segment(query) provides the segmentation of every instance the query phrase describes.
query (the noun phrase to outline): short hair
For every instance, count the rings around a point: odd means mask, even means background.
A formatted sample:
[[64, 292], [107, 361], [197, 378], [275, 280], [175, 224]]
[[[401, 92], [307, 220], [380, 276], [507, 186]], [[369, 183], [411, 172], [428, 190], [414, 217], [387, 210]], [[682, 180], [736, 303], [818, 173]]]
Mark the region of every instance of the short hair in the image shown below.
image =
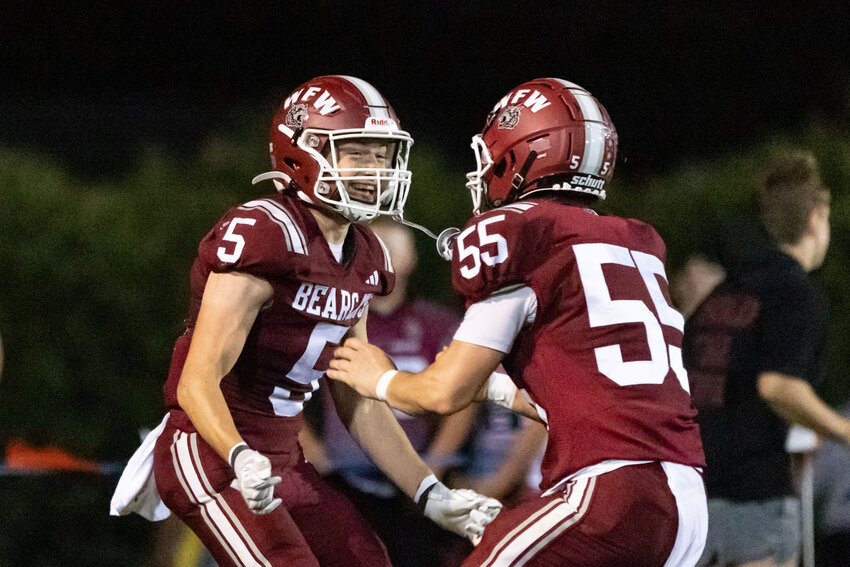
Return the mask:
[[799, 149], [786, 148], [773, 152], [757, 181], [755, 195], [761, 220], [769, 235], [779, 244], [796, 244], [804, 234], [812, 211], [821, 206], [830, 204], [830, 190], [822, 184], [817, 160], [811, 152]]

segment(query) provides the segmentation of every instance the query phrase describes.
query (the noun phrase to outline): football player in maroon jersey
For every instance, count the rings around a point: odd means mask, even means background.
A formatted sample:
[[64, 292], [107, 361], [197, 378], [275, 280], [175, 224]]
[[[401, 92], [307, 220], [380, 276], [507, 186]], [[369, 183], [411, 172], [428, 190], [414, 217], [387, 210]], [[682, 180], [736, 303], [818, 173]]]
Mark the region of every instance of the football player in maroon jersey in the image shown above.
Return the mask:
[[[303, 404], [316, 390], [336, 344], [348, 336], [366, 341], [366, 313], [370, 297], [390, 293], [394, 282], [392, 264], [383, 244], [362, 221], [402, 212], [410, 181], [407, 160], [412, 138], [399, 128], [397, 117], [385, 98], [366, 81], [346, 76], [324, 76], [303, 84], [284, 101], [273, 120], [270, 143], [273, 170], [254, 181], [272, 179], [279, 190], [276, 196], [254, 200], [231, 209], [203, 239], [191, 271], [191, 307], [186, 332], [177, 340], [164, 393], [169, 417], [153, 451], [155, 479], [162, 501], [198, 535], [220, 565], [364, 565], [390, 565], [383, 545], [348, 501], [325, 483], [305, 460], [297, 441]], [[501, 505], [470, 490], [447, 490], [416, 454], [386, 404], [362, 397], [342, 383], [330, 387], [341, 419], [366, 452], [405, 493], [419, 503], [426, 515], [443, 527], [476, 540]]]
[[[707, 525], [706, 500], [700, 471], [704, 457], [681, 354], [684, 320], [670, 305], [664, 265], [665, 246], [653, 227], [635, 220], [597, 214], [589, 207], [604, 196], [613, 173], [618, 137], [606, 109], [583, 88], [561, 79], [543, 78], [520, 85], [500, 100], [488, 117], [482, 133], [472, 138], [478, 169], [468, 175], [475, 215], [455, 239], [452, 260], [453, 285], [466, 298], [466, 314], [448, 349], [428, 368], [416, 374], [395, 371], [380, 350], [354, 337], [337, 350], [327, 375], [352, 386], [363, 395], [386, 400], [401, 411], [453, 413], [478, 399], [489, 399], [546, 423], [550, 436], [542, 464], [542, 497], [501, 512], [465, 565], [534, 565], [631, 566], [694, 565], [703, 547]], [[511, 378], [493, 373], [501, 362]]]

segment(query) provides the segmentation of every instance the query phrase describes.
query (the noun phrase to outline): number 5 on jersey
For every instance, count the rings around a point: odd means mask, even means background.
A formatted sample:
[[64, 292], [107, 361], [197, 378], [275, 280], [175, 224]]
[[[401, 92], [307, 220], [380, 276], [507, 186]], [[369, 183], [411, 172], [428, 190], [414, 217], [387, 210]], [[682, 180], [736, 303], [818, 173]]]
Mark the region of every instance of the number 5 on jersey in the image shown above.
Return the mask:
[[235, 232], [237, 228], [240, 224], [245, 224], [253, 226], [256, 222], [256, 219], [248, 218], [233, 218], [228, 225], [222, 240], [234, 243], [233, 249], [229, 253], [225, 246], [222, 246], [217, 249], [217, 256], [222, 262], [231, 263], [236, 262], [240, 257], [245, 245], [245, 241], [243, 237]]
[[[573, 246], [575, 256], [586, 299], [590, 325], [592, 327], [631, 323], [639, 323], [644, 325], [650, 353], [650, 360], [623, 361], [620, 344], [597, 347], [595, 353], [598, 368], [601, 373], [621, 386], [644, 384], [661, 384], [672, 368], [682, 388], [689, 392], [687, 374], [683, 366], [681, 348], [667, 344], [664, 338], [661, 325], [667, 325], [682, 332], [684, 328], [684, 317], [669, 305], [658, 284], [657, 275], [667, 279], [662, 261], [653, 255], [605, 243], [586, 243]], [[657, 315], [641, 300], [612, 299], [610, 290], [602, 269], [603, 264], [616, 264], [637, 269], [648, 291]]]

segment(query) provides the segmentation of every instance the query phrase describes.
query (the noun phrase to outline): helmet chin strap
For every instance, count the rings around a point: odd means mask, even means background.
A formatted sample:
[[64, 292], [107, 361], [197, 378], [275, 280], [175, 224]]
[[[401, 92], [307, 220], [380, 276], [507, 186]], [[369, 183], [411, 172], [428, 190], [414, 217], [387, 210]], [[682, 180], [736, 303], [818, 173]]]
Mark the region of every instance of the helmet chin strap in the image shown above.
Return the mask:
[[455, 227], [450, 227], [444, 230], [438, 235], [436, 235], [428, 229], [423, 226], [404, 219], [402, 210], [391, 215], [393, 220], [409, 227], [419, 230], [431, 238], [435, 239], [437, 252], [440, 257], [447, 261], [451, 260], [454, 244], [457, 237], [461, 230]]
[[524, 187], [527, 174], [536, 159], [538, 155], [538, 152], [531, 150], [518, 173], [516, 173], [512, 181], [511, 188], [508, 195], [504, 201], [509, 203], [515, 201], [519, 196], [520, 191]]

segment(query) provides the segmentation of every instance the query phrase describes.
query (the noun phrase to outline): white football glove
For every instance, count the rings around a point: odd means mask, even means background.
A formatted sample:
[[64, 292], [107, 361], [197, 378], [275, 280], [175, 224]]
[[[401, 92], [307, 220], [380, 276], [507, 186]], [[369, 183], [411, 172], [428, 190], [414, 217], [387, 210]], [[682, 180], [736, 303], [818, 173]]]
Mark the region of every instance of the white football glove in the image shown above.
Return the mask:
[[236, 475], [233, 486], [239, 490], [245, 502], [251, 511], [260, 515], [268, 514], [278, 507], [282, 502], [281, 498], [273, 498], [274, 485], [282, 481], [280, 476], [271, 477], [271, 464], [268, 458], [256, 451], [246, 448], [237, 453], [234, 459], [233, 468]]
[[502, 506], [499, 501], [482, 495], [470, 489], [449, 489], [440, 481], [431, 486], [420, 498], [419, 503], [421, 507], [424, 500], [424, 515], [433, 521], [442, 528], [468, 538], [475, 546], [481, 541], [485, 527], [495, 518]]

